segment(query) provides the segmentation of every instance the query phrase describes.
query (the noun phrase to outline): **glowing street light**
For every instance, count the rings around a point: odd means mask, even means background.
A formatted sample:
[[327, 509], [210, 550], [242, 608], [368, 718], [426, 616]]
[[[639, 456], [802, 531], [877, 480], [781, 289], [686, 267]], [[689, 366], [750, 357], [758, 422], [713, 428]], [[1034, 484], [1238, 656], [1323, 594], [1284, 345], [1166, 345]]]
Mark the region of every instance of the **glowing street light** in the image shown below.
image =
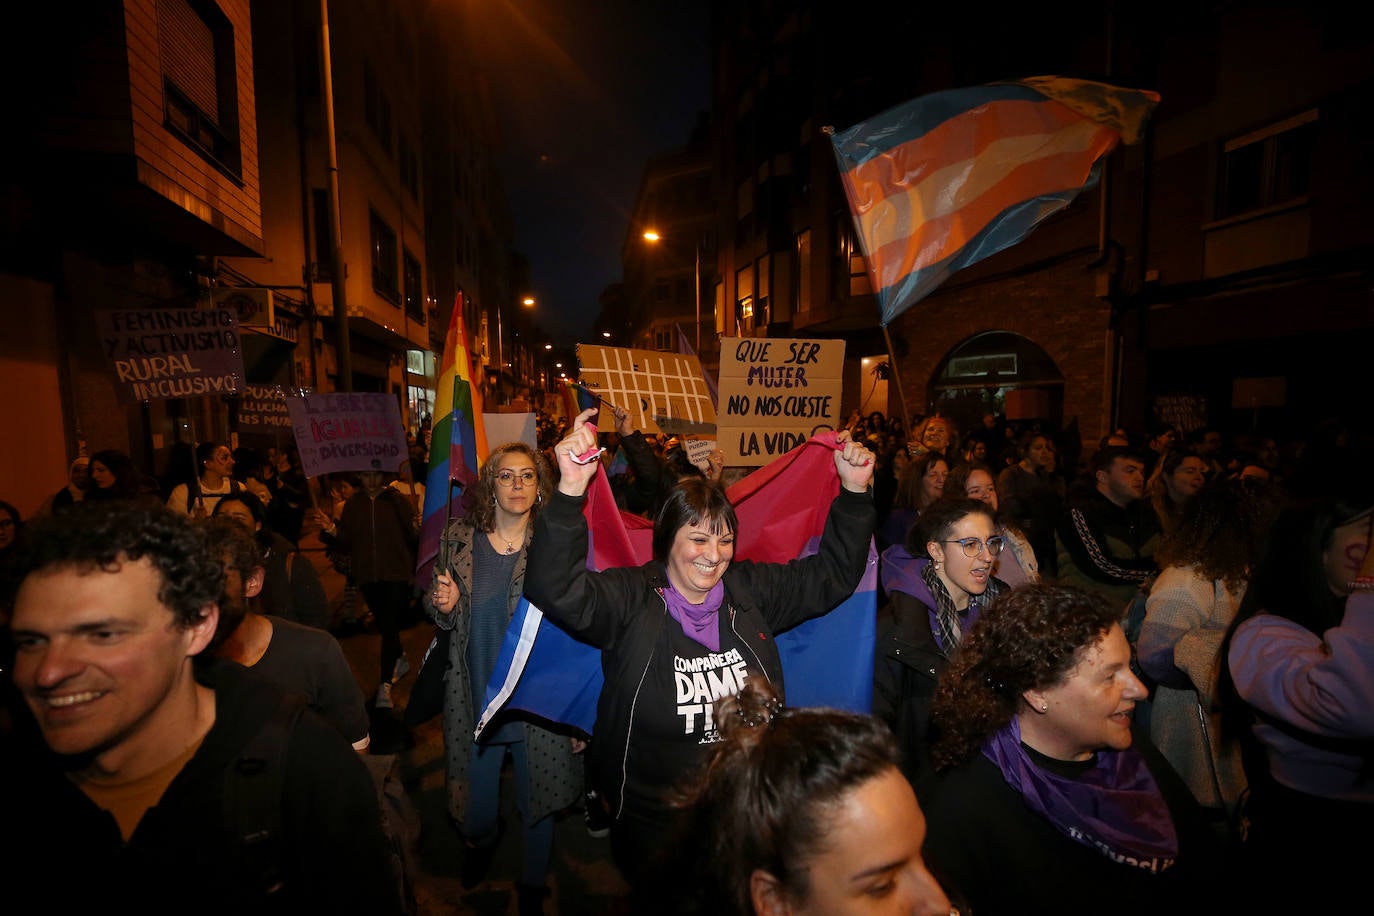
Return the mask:
[[535, 297], [527, 296], [522, 299], [522, 304], [527, 307], [533, 307], [536, 303]]
[[[700, 282], [701, 272], [700, 264], [702, 244], [699, 238], [695, 247], [694, 275], [695, 293], [695, 323], [696, 327], [695, 340], [696, 353], [700, 356], [701, 346], [701, 286]], [[642, 237], [651, 244], [656, 243], [663, 237], [655, 230], [649, 229], [642, 232]]]

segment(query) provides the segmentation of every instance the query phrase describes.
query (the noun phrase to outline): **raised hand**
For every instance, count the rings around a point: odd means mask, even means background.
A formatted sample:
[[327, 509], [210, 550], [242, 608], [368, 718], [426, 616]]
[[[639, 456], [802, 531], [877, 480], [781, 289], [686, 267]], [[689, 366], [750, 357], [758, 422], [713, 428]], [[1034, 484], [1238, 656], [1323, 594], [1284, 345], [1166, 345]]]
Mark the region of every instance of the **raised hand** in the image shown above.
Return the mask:
[[560, 472], [558, 491], [570, 496], [582, 496], [600, 466], [600, 462], [579, 463], [576, 458], [595, 448], [597, 444], [596, 427], [589, 422], [599, 410], [594, 407], [583, 411], [575, 418], [571, 432], [553, 448]]
[[835, 455], [835, 464], [842, 486], [853, 492], [865, 492], [871, 482], [875, 468], [875, 455], [861, 444], [852, 440], [847, 430], [840, 430], [837, 434], [837, 449]]

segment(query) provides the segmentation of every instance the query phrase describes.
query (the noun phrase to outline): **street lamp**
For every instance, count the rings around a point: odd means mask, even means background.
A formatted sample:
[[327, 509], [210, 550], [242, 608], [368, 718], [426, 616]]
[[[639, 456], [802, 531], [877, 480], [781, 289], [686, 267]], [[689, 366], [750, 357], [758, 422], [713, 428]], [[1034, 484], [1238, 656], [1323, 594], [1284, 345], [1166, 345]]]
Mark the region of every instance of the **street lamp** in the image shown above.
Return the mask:
[[[694, 272], [695, 300], [695, 349], [699, 359], [701, 351], [701, 285], [700, 281], [701, 273], [700, 265], [702, 244], [699, 238], [695, 246]], [[643, 232], [642, 237], [651, 244], [656, 243], [663, 237], [655, 230], [650, 229]]]

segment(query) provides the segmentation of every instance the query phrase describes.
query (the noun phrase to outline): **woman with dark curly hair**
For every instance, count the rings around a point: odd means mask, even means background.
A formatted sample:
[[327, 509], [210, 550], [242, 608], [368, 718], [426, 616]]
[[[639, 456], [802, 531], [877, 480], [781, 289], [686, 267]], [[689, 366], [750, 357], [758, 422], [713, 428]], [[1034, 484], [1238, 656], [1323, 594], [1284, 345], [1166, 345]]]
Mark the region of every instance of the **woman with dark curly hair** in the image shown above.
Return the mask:
[[937, 876], [966, 892], [974, 913], [1139, 914], [1219, 912], [1206, 896], [1209, 887], [1232, 894], [1219, 874], [1218, 846], [1187, 789], [1154, 747], [1132, 737], [1132, 710], [1147, 691], [1130, 669], [1130, 649], [1119, 621], [1119, 608], [1076, 588], [1036, 584], [1011, 591], [983, 612], [938, 687], [932, 711], [938, 734], [932, 754], [939, 781], [921, 788], [930, 829], [925, 851]]
[[541, 912], [554, 834], [554, 814], [576, 802], [582, 795], [582, 765], [575, 759], [571, 735], [556, 733], [522, 716], [504, 714], [485, 730], [480, 741], [473, 741], [474, 729], [506, 630], [522, 594], [533, 522], [553, 486], [552, 473], [542, 454], [519, 441], [492, 448], [473, 487], [473, 507], [468, 515], [451, 523], [442, 538], [432, 586], [426, 595], [425, 608], [440, 630], [449, 630], [443, 723], [449, 812], [468, 842], [460, 879], [467, 888], [479, 884], [490, 864], [500, 838], [499, 809], [502, 764], [508, 753], [512, 759], [519, 813], [522, 821], [523, 868], [517, 886], [521, 912]]
[[1164, 538], [1155, 558], [1162, 570], [1149, 590], [1137, 646], [1138, 663], [1155, 685], [1151, 701], [1150, 738], [1184, 779], [1195, 796], [1220, 824], [1234, 809], [1246, 785], [1237, 743], [1222, 740], [1216, 685], [1221, 641], [1243, 598], [1252, 568], [1258, 561], [1278, 507], [1277, 495], [1266, 481], [1212, 480], [1186, 504], [1174, 530]]
[[685, 810], [669, 859], [684, 866], [675, 875], [681, 886], [661, 888], [662, 912], [764, 916], [796, 914], [902, 913], [917, 916], [951, 916], [957, 912], [921, 857], [925, 820], [911, 787], [899, 770], [897, 748], [889, 730], [871, 716], [820, 708], [786, 709], [764, 678], [750, 678], [738, 694], [717, 701], [714, 716], [721, 734], [704, 766], [679, 789], [675, 802]]

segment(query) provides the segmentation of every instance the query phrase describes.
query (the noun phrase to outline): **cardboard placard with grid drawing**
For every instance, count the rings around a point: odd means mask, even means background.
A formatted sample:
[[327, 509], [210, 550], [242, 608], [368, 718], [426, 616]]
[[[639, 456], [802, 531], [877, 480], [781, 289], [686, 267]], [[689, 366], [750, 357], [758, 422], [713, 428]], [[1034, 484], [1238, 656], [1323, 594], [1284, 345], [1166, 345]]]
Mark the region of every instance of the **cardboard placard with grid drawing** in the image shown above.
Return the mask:
[[[695, 355], [578, 344], [577, 351], [580, 368], [579, 383], [602, 400], [601, 407], [612, 405], [629, 410], [632, 426], [646, 434], [661, 433], [672, 435], [715, 435], [716, 414], [698, 359]], [[612, 429], [613, 421], [602, 426]]]

